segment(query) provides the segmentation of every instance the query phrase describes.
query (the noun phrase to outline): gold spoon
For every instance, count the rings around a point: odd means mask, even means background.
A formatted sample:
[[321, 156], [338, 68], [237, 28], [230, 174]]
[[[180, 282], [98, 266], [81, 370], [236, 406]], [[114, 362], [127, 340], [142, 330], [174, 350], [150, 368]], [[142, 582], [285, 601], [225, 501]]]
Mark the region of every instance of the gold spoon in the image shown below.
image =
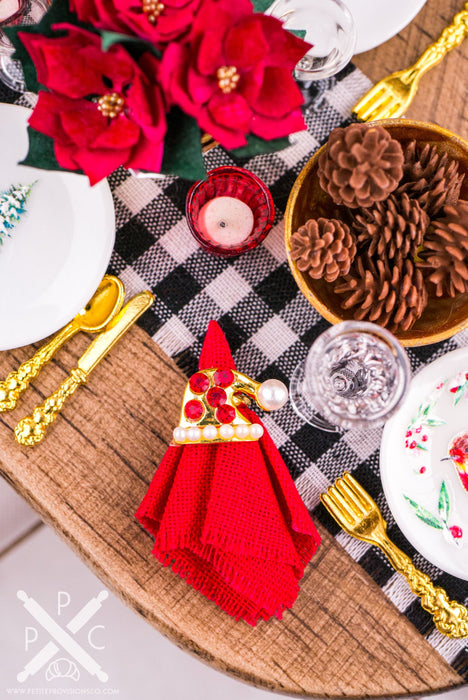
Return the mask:
[[83, 309], [62, 329], [47, 343], [36, 352], [32, 358], [21, 364], [18, 370], [11, 372], [4, 381], [0, 383], [0, 412], [12, 411], [16, 406], [19, 398], [42, 368], [67, 341], [80, 331], [95, 333], [103, 330], [121, 309], [124, 299], [125, 292], [124, 285], [117, 277], [106, 275], [99, 285], [94, 295]]

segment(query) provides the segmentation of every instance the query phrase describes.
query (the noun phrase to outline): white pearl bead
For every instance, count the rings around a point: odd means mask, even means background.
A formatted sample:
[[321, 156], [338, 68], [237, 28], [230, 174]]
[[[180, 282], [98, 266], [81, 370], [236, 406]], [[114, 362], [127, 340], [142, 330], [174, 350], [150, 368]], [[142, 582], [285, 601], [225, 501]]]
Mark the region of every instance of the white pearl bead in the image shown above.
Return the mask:
[[247, 438], [249, 435], [249, 426], [244, 424], [242, 424], [235, 427], [235, 434], [237, 438], [243, 439]]
[[187, 430], [187, 436], [189, 441], [194, 442], [198, 441], [201, 437], [201, 433], [200, 429], [195, 427], [192, 427]]
[[216, 427], [212, 425], [209, 425], [203, 428], [203, 438], [207, 440], [214, 440], [217, 436], [217, 431]]
[[180, 443], [185, 442], [186, 438], [186, 431], [183, 427], [179, 426], [174, 429], [173, 433], [174, 441]]
[[259, 424], [252, 424], [250, 427], [250, 434], [252, 438], [257, 439], [261, 438], [263, 435], [264, 431], [263, 427]]
[[219, 429], [219, 433], [223, 439], [230, 439], [233, 437], [234, 433], [234, 429], [231, 425], [227, 424], [222, 424]]
[[285, 384], [279, 380], [275, 379], [269, 379], [261, 384], [257, 392], [257, 399], [260, 406], [262, 408], [269, 411], [278, 409], [285, 405], [288, 399], [288, 390]]

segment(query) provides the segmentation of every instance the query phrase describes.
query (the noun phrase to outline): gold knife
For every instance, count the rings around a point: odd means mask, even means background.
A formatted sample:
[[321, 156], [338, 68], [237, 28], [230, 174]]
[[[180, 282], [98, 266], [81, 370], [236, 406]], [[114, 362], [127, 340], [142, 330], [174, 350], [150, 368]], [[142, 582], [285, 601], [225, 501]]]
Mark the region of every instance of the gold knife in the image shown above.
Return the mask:
[[45, 435], [46, 429], [55, 420], [63, 406], [66, 399], [72, 395], [80, 385], [85, 383], [89, 375], [113, 347], [136, 321], [153, 303], [155, 297], [148, 291], [144, 291], [133, 297], [121, 310], [100, 335], [96, 337], [78, 360], [77, 367], [73, 369], [61, 385], [58, 390], [48, 397], [42, 405], [36, 407], [31, 415], [24, 418], [18, 423], [15, 429], [15, 437], [17, 442], [22, 445], [32, 446], [41, 442]]

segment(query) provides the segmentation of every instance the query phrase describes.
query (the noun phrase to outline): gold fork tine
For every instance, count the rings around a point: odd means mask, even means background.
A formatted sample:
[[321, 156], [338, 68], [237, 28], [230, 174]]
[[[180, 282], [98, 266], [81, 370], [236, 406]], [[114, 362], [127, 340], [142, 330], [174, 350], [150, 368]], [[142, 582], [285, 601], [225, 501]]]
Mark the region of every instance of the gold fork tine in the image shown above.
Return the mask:
[[433, 616], [435, 626], [441, 633], [454, 638], [468, 638], [468, 609], [455, 601], [449, 599], [444, 589], [434, 586], [429, 577], [414, 566], [410, 558], [391, 541], [386, 532], [386, 524], [379, 509], [373, 499], [349, 472], [345, 472], [342, 478], [336, 480], [335, 485], [329, 487], [326, 493], [320, 495], [321, 501], [343, 530], [351, 536], [377, 546], [383, 551], [396, 571], [405, 576], [413, 593], [421, 598], [421, 606]]
[[386, 110], [387, 106], [391, 104], [392, 100], [392, 96], [387, 90], [383, 89], [380, 95], [369, 103], [368, 106], [359, 113], [359, 119], [366, 121], [375, 119], [374, 115], [383, 110]]
[[348, 532], [350, 527], [354, 526], [355, 518], [347, 514], [347, 512], [343, 511], [340, 505], [335, 499], [334, 494], [333, 487], [330, 487], [326, 493], [321, 495], [321, 499], [326, 508], [335, 519], [343, 530]]
[[370, 103], [382, 93], [385, 91], [384, 87], [379, 83], [378, 83], [370, 89], [353, 108], [353, 112], [360, 112], [366, 108], [369, 103]]
[[347, 516], [351, 524], [355, 524], [356, 520], [361, 517], [362, 514], [360, 510], [351, 499], [349, 499], [344, 495], [341, 492], [337, 482], [336, 481], [335, 486], [330, 487], [329, 494], [332, 495], [336, 503]]
[[342, 497], [354, 511], [358, 517], [362, 517], [372, 509], [372, 506], [362, 500], [362, 499], [344, 479], [342, 479], [337, 481], [335, 485]]
[[403, 105], [395, 103], [395, 104], [390, 107], [386, 116], [386, 118], [397, 118], [403, 115], [405, 110]]
[[369, 510], [373, 507], [377, 507], [375, 502], [359, 483], [349, 472], [345, 472], [343, 476], [341, 481], [345, 483], [347, 487], [360, 501], [363, 507], [367, 510]]

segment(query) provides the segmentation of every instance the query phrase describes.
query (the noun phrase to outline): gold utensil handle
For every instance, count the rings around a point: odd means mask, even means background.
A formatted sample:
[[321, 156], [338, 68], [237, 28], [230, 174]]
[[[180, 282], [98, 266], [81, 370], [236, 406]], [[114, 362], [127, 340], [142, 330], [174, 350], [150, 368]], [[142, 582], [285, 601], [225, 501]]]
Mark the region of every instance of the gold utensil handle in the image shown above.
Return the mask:
[[45, 435], [47, 427], [55, 421], [64, 404], [66, 399], [72, 395], [78, 387], [86, 382], [87, 376], [81, 369], [75, 368], [56, 391], [50, 396], [46, 400], [42, 405], [35, 408], [32, 415], [24, 418], [18, 423], [15, 429], [15, 437], [18, 443], [27, 446], [32, 446], [41, 442]]
[[406, 578], [413, 593], [420, 598], [422, 607], [432, 615], [436, 627], [440, 632], [453, 638], [468, 638], [468, 609], [459, 603], [448, 598], [446, 591], [442, 588], [434, 585], [429, 577], [414, 566], [410, 558], [386, 537], [380, 539], [378, 545], [388, 558], [393, 567]]
[[461, 44], [464, 38], [468, 36], [468, 2], [465, 2], [464, 9], [455, 15], [451, 23], [442, 32], [438, 40], [428, 47], [411, 68], [409, 72], [416, 72], [421, 75], [441, 61], [447, 53]]
[[28, 360], [22, 363], [19, 368], [15, 371], [10, 372], [5, 380], [0, 382], [0, 413], [13, 410], [16, 406], [21, 395], [27, 388], [32, 380], [36, 378], [42, 368], [50, 361], [53, 356], [63, 345], [77, 330], [74, 324], [70, 323], [57, 334], [47, 343], [43, 346]]

